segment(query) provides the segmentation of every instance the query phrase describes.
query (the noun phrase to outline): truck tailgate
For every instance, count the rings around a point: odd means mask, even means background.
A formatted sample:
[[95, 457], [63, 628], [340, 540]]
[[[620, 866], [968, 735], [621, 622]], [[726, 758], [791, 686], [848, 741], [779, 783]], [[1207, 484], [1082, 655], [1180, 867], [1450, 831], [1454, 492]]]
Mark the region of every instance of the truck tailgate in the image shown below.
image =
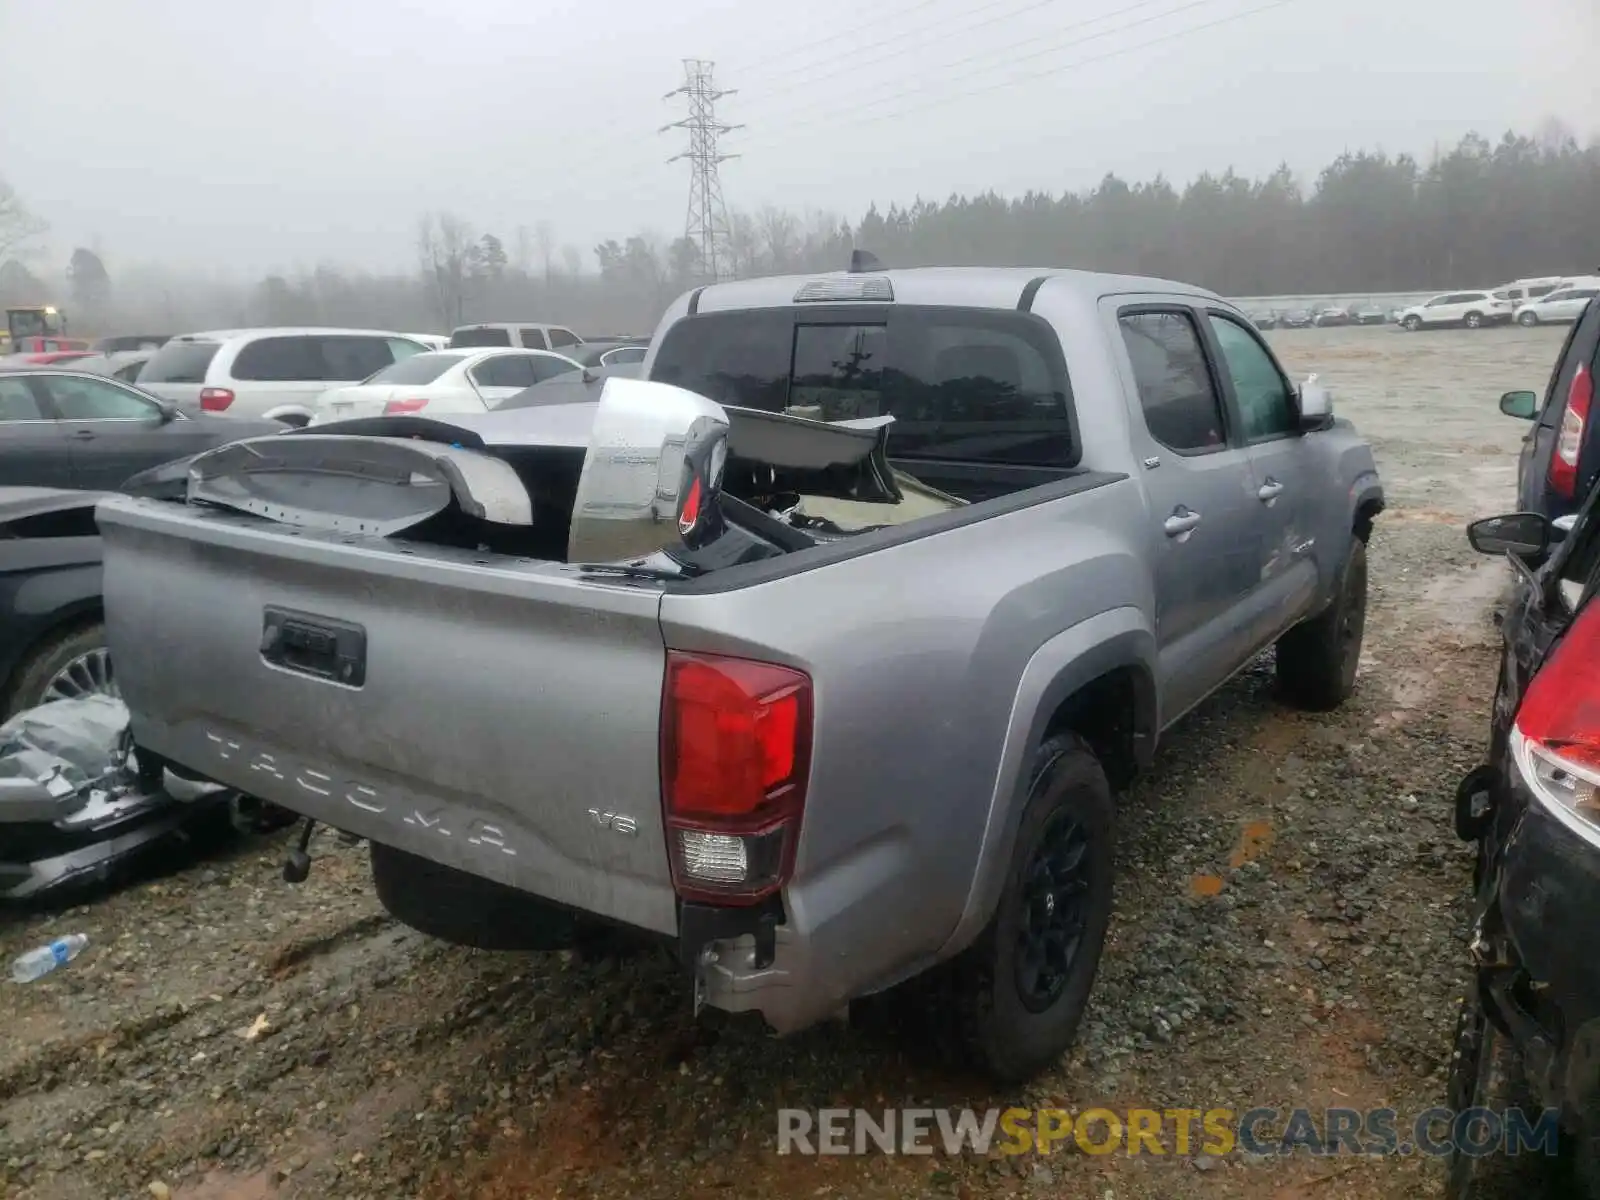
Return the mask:
[[294, 529], [223, 511], [118, 496], [100, 506], [108, 639], [139, 744], [189, 769], [337, 827], [577, 908], [661, 932], [676, 933], [676, 913], [660, 811], [658, 726], [665, 655], [654, 588], [590, 581], [566, 566]]

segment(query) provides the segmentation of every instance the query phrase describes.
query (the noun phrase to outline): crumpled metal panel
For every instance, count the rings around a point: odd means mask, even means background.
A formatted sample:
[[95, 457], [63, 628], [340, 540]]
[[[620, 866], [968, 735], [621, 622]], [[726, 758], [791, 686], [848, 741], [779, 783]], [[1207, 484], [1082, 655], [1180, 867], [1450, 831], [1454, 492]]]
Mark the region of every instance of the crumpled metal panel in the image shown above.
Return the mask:
[[[132, 772], [129, 757], [129, 709], [120, 699], [99, 694], [51, 702], [17, 714], [0, 726], [0, 821], [58, 821], [93, 804], [97, 790], [114, 791]], [[45, 796], [36, 788], [6, 787], [6, 780], [40, 785]]]

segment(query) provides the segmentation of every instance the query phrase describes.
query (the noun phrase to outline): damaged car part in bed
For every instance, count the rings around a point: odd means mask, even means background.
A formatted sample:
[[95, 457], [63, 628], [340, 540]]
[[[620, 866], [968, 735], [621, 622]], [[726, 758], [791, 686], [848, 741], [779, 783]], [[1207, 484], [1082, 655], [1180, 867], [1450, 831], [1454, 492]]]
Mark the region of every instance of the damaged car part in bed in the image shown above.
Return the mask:
[[[109, 634], [139, 748], [369, 841], [379, 897], [402, 922], [472, 946], [555, 945], [606, 922], [675, 941], [695, 1005], [760, 1014], [780, 1033], [804, 1028], [869, 995], [937, 977], [954, 1044], [996, 1077], [1026, 1078], [1069, 1046], [1088, 998], [1112, 906], [1113, 793], [1150, 762], [1158, 736], [1261, 651], [1275, 645], [1282, 693], [1306, 709], [1334, 708], [1354, 689], [1365, 606], [1365, 540], [1384, 501], [1370, 452], [1316, 384], [1291, 385], [1241, 313], [1213, 294], [1171, 283], [1069, 272], [925, 271], [715, 285], [684, 297], [664, 317], [642, 379], [608, 378], [598, 399], [436, 419], [375, 417], [240, 443], [189, 462], [182, 496], [102, 501]], [[1249, 366], [1250, 392], [1236, 395], [1230, 365]], [[1242, 431], [1271, 425], [1281, 436], [1252, 446]]]

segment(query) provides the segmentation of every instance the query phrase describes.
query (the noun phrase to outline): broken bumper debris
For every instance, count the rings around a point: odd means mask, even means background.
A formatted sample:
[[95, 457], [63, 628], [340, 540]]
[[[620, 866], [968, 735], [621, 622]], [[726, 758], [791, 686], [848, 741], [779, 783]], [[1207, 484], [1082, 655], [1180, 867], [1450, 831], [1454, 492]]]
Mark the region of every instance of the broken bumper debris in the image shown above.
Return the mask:
[[128, 710], [120, 700], [103, 694], [53, 702], [19, 713], [0, 726], [0, 900], [37, 900], [67, 885], [101, 882], [148, 850], [178, 838], [197, 820], [230, 804], [233, 793], [217, 787], [164, 788], [142, 781], [130, 735]]

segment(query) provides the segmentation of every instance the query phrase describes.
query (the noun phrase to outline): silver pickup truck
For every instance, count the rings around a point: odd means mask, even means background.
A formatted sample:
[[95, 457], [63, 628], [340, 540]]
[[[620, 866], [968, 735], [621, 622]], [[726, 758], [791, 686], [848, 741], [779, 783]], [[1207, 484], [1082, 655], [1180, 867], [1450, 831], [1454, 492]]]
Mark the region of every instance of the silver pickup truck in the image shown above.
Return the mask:
[[1086, 1005], [1112, 906], [1114, 792], [1150, 761], [1161, 733], [1269, 646], [1286, 699], [1313, 710], [1338, 706], [1354, 688], [1365, 614], [1367, 537], [1384, 501], [1372, 454], [1314, 381], [1294, 386], [1241, 310], [1212, 293], [1168, 281], [1054, 270], [916, 269], [712, 284], [682, 297], [662, 319], [641, 379], [609, 378], [599, 398], [444, 419], [378, 418], [249, 440], [203, 454], [168, 475], [167, 499], [116, 497], [100, 504], [108, 637], [139, 750], [182, 775], [222, 782], [369, 841], [380, 900], [408, 925], [468, 945], [511, 948], [561, 945], [597, 921], [676, 939], [697, 1004], [760, 1013], [780, 1032], [803, 1028], [870, 994], [936, 981], [958, 1043], [996, 1077], [1023, 1079], [1060, 1058]]

